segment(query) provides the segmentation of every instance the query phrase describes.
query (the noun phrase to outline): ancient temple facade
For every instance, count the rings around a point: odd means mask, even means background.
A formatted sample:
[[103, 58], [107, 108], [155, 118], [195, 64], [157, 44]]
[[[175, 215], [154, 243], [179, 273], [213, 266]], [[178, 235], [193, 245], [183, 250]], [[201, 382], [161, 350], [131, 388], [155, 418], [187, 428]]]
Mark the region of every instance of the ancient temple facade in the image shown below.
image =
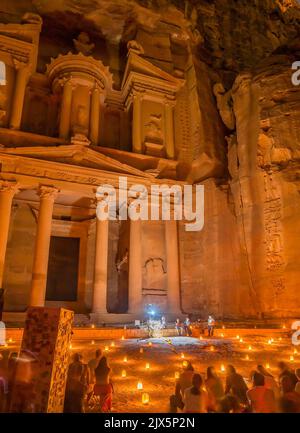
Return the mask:
[[[51, 40], [51, 11], [46, 10], [43, 17], [32, 12], [0, 24], [0, 283], [5, 292], [4, 319], [16, 321], [23, 317], [28, 306], [62, 306], [91, 321], [125, 322], [143, 317], [145, 304], [155, 303], [169, 317], [190, 313], [204, 317], [210, 313], [218, 317], [295, 317], [300, 311], [297, 290], [300, 265], [298, 252], [299, 214], [299, 183], [297, 175], [299, 152], [299, 95], [290, 80], [290, 66], [278, 55], [254, 66], [251, 72], [227, 72], [211, 60], [204, 48], [205, 41], [198, 29], [199, 17], [195, 8], [189, 14], [164, 8], [160, 16], [138, 6], [134, 31], [131, 24], [121, 37], [118, 28], [107, 29], [107, 46], [103, 45], [104, 36], [91, 29], [60, 36], [60, 43]], [[140, 183], [150, 192], [151, 185], [163, 186], [203, 185], [205, 190], [205, 221], [203, 231], [186, 232], [184, 221], [100, 221], [96, 216], [98, 186], [104, 184], [112, 185], [118, 190], [120, 177], [126, 177], [129, 187]], [[141, 11], [147, 14], [152, 26], [144, 24]]]

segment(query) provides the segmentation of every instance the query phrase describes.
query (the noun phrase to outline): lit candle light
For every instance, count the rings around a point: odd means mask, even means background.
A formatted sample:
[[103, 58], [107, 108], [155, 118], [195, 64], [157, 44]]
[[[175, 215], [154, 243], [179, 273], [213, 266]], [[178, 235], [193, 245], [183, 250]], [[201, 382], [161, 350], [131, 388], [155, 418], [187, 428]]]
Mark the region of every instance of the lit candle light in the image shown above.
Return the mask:
[[294, 360], [294, 356], [292, 354], [290, 357], [290, 361], [293, 362]]
[[124, 334], [121, 339], [121, 340], [125, 340]]
[[214, 346], [210, 346], [210, 351], [214, 352], [212, 351], [214, 351]]
[[144, 350], [141, 346], [140, 351], [140, 353], [143, 354]]
[[248, 350], [251, 351], [252, 350], [252, 346], [250, 345], [249, 344]]
[[149, 370], [150, 368], [150, 363], [146, 363], [146, 367], [145, 365], [146, 370]]
[[294, 350], [294, 354], [297, 355], [298, 353], [296, 347]]
[[93, 341], [92, 339], [91, 344], [94, 345], [95, 343], [94, 339]]
[[225, 329], [225, 325], [224, 326], [223, 324], [222, 329]]
[[175, 376], [174, 374], [175, 378], [175, 379], [179, 379], [180, 375], [180, 373], [179, 372], [175, 372]]
[[150, 346], [152, 346], [152, 342], [148, 342], [148, 346], [152, 347]]
[[94, 330], [95, 326], [94, 323], [93, 325], [92, 323], [91, 328], [93, 328]]
[[185, 369], [188, 365], [188, 362], [186, 360], [184, 361], [183, 361], [182, 365]]
[[240, 338], [239, 334], [238, 336], [237, 334], [236, 339], [239, 340]]
[[109, 351], [109, 347], [107, 346], [106, 345], [104, 350], [107, 352]]
[[123, 362], [126, 363], [127, 363], [128, 359], [126, 355], [123, 359]]
[[286, 325], [284, 323], [282, 327], [284, 329], [286, 329]]
[[141, 381], [140, 380], [137, 384], [137, 388], [138, 390], [142, 390], [143, 389], [143, 385]]
[[121, 376], [123, 377], [121, 378], [125, 378], [127, 375], [126, 370], [122, 370]]
[[224, 336], [224, 334], [222, 332], [221, 335], [222, 339]]
[[282, 341], [282, 337], [279, 337], [279, 341]]
[[71, 343], [69, 346], [69, 349], [73, 349], [71, 348], [73, 347]]
[[184, 353], [181, 353], [181, 358], [184, 359], [185, 357]]
[[115, 343], [113, 342], [111, 342], [111, 347], [115, 347]]
[[240, 341], [241, 344], [243, 342], [243, 338], [240, 338], [239, 342]]
[[249, 355], [247, 354], [245, 359], [248, 361], [249, 361]]
[[220, 368], [221, 372], [225, 372], [225, 366], [222, 364]]
[[201, 340], [203, 340], [203, 337], [201, 336], [198, 338]]
[[9, 338], [8, 342], [11, 343], [13, 342], [12, 338]]
[[148, 393], [143, 393], [142, 396], [142, 403], [145, 405], [149, 404], [150, 398]]
[[272, 340], [270, 338], [268, 341], [269, 346], [270, 345], [272, 344]]
[[267, 370], [268, 369], [270, 369], [270, 364], [268, 362], [266, 365]]

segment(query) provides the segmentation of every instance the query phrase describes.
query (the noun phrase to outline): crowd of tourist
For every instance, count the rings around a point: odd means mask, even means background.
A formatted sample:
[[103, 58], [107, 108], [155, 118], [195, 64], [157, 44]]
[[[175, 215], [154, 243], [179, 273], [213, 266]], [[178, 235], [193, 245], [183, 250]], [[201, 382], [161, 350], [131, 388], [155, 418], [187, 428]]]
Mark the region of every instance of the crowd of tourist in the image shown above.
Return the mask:
[[250, 372], [251, 385], [249, 388], [242, 375], [238, 373], [233, 365], [228, 365], [226, 371], [226, 380], [224, 384], [213, 367], [208, 367], [205, 380], [200, 374], [195, 372], [191, 363], [188, 361], [176, 384], [175, 393], [170, 398], [170, 411], [174, 413], [179, 410], [188, 413], [204, 413], [208, 412], [231, 413], [275, 413], [279, 412], [286, 413], [300, 413], [300, 369], [292, 371], [285, 362], [278, 362], [279, 375], [277, 380], [261, 365], [257, 365], [257, 369]]
[[[205, 376], [196, 371], [190, 362], [186, 361], [179, 377], [176, 382], [174, 394], [170, 396], [170, 412], [199, 413], [215, 412], [224, 413], [240, 413], [244, 412], [261, 413], [300, 413], [300, 369], [293, 370], [284, 362], [278, 362], [278, 377], [274, 377], [270, 372], [261, 365], [257, 365], [256, 369], [250, 372], [249, 378], [252, 385], [247, 384], [243, 376], [237, 372], [233, 365], [227, 365], [226, 370], [226, 379], [224, 383], [212, 366], [208, 367]], [[92, 411], [101, 412], [111, 412], [114, 389], [111, 377], [112, 372], [106, 357], [99, 347], [88, 363], [83, 362], [82, 356], [78, 353], [74, 353], [68, 368], [65, 394], [64, 413], [79, 413]], [[15, 411], [25, 412], [31, 410], [26, 405], [26, 393], [30, 392], [30, 371], [25, 369], [31, 363], [22, 363], [22, 370], [18, 369], [18, 377], [16, 377], [18, 354], [13, 351], [6, 360], [0, 355], [0, 412], [9, 412], [11, 396], [12, 385], [19, 381], [23, 384], [20, 388], [20, 395], [19, 404], [15, 407]]]

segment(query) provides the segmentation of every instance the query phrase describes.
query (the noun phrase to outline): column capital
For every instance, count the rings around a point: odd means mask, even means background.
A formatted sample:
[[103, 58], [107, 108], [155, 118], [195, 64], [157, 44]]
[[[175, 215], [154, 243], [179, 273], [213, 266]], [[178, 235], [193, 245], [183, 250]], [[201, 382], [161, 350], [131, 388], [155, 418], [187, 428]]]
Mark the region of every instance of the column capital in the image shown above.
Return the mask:
[[41, 199], [50, 199], [54, 201], [57, 195], [60, 191], [59, 189], [53, 186], [41, 185], [40, 186], [38, 190], [38, 195], [39, 195]]
[[20, 60], [16, 57], [13, 57], [13, 63], [16, 70], [19, 70], [24, 68], [29, 67], [29, 65], [26, 61]]
[[0, 179], [0, 193], [3, 192], [8, 192], [12, 194], [14, 194], [18, 192], [18, 182], [9, 180], [6, 180]]

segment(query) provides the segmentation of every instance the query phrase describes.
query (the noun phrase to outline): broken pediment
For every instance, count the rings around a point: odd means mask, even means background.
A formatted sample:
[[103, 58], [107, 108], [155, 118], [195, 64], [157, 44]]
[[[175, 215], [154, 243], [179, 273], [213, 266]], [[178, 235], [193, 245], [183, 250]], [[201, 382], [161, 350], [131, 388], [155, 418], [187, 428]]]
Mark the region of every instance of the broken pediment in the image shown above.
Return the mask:
[[12, 155], [26, 157], [35, 159], [55, 162], [95, 169], [117, 173], [124, 175], [129, 175], [144, 178], [154, 178], [151, 174], [142, 171], [116, 160], [97, 151], [81, 145], [60, 145], [62, 146], [48, 147], [38, 147], [0, 148], [0, 161], [1, 159], [1, 154]]
[[125, 88], [127, 84], [140, 76], [140, 79], [153, 79], [158, 83], [156, 84], [167, 85], [171, 89], [176, 91], [184, 84], [184, 80], [177, 78], [161, 69], [142, 57], [135, 50], [131, 49], [129, 51], [127, 63], [123, 79], [122, 88]]

